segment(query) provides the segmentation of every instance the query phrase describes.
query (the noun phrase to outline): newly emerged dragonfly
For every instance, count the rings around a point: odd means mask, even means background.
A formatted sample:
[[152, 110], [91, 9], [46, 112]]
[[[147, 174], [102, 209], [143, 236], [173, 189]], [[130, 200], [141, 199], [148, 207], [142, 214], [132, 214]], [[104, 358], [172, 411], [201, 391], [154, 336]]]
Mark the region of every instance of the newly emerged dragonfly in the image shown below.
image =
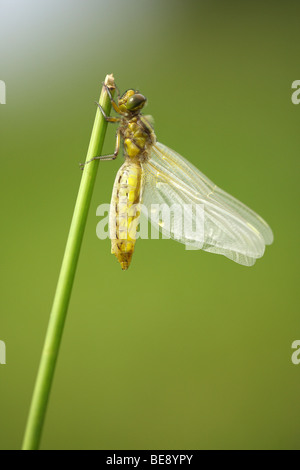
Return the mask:
[[[109, 219], [112, 252], [117, 258], [123, 270], [128, 269], [134, 250], [141, 203], [147, 208], [150, 216], [152, 204], [166, 204], [171, 207], [174, 203], [184, 205], [202, 204], [203, 208], [203, 242], [199, 246], [202, 250], [223, 255], [241, 265], [250, 266], [264, 254], [265, 246], [273, 242], [272, 230], [262, 218], [242, 203], [218, 187], [187, 160], [174, 151], [157, 141], [151, 121], [148, 116], [140, 114], [146, 102], [146, 98], [138, 91], [129, 88], [121, 97], [118, 92], [118, 100], [116, 104], [107, 86], [107, 91], [114, 109], [121, 117], [107, 117], [101, 106], [97, 103], [106, 121], [112, 123], [119, 123], [114, 154], [92, 158], [89, 162], [96, 159], [111, 160], [117, 158], [122, 140], [125, 161], [117, 173], [113, 189]], [[197, 248], [193, 235], [188, 233], [183, 234], [174, 217], [170, 221], [168, 228], [169, 236], [191, 248]], [[158, 230], [160, 224], [151, 219], [151, 223], [157, 224]]]

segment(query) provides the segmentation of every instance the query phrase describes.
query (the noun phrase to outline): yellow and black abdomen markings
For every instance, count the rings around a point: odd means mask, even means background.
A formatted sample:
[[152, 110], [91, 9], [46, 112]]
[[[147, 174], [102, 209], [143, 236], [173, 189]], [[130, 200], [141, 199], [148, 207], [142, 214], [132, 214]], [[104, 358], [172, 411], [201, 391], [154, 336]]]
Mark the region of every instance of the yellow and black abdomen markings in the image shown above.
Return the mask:
[[140, 205], [142, 193], [142, 170], [141, 165], [138, 161], [133, 162], [127, 159], [118, 172], [114, 185], [110, 209], [110, 235], [112, 247], [112, 252], [117, 258], [120, 263], [123, 270], [128, 270], [134, 250], [140, 214]]

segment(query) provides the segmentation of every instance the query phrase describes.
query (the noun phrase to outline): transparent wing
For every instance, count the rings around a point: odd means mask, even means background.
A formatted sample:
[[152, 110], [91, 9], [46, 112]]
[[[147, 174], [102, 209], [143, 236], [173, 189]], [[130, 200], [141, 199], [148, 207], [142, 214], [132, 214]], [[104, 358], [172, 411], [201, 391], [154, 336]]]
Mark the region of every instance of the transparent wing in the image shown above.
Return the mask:
[[[202, 249], [209, 252], [221, 254], [242, 265], [250, 266], [263, 255], [266, 244], [272, 244], [273, 236], [271, 229], [263, 219], [246, 206], [219, 188], [189, 162], [177, 153], [160, 143], [156, 143], [152, 149], [151, 157], [143, 166], [145, 181], [143, 195], [143, 204], [147, 209], [152, 224], [161, 229], [165, 236], [169, 236], [184, 244], [190, 249]], [[161, 227], [159, 220], [152, 217], [154, 204], [164, 204], [170, 207], [175, 205], [183, 207], [202, 205], [205, 212], [201, 213], [203, 228], [202, 241], [195, 239], [195, 232], [191, 227], [197, 226], [197, 211], [192, 211], [187, 213], [184, 225], [191, 228], [187, 230], [183, 229], [179, 219], [173, 211], [170, 215], [170, 221], [167, 227]]]

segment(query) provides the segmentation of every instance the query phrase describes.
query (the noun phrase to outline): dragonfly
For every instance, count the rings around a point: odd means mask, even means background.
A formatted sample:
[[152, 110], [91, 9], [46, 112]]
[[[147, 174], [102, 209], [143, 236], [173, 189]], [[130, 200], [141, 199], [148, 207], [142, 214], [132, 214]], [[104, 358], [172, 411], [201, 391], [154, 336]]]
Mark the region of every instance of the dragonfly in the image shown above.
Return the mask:
[[[105, 119], [109, 123], [118, 123], [115, 149], [112, 154], [94, 157], [80, 166], [95, 160], [113, 160], [117, 158], [122, 144], [125, 161], [117, 173], [113, 188], [109, 217], [109, 227], [111, 243], [111, 252], [115, 255], [123, 270], [128, 270], [134, 252], [141, 212], [141, 206], [146, 207], [148, 216], [152, 224], [161, 232], [163, 227], [160, 220], [150, 216], [154, 207], [164, 204], [170, 207], [175, 203], [185, 207], [197, 204], [203, 208], [201, 223], [203, 233], [200, 245], [192, 231], [182, 231], [182, 226], [176, 222], [176, 217], [171, 217], [165, 230], [169, 237], [186, 245], [188, 249], [201, 249], [207, 252], [223, 255], [241, 265], [251, 266], [264, 254], [265, 246], [273, 243], [273, 233], [268, 224], [257, 214], [241, 202], [217, 186], [186, 159], [172, 149], [157, 141], [153, 126], [153, 118], [141, 113], [148, 99], [137, 90], [130, 89], [121, 95], [117, 87], [118, 99], [116, 103], [107, 85], [106, 89], [112, 105], [118, 116], [107, 116], [100, 104], [96, 103]], [[192, 211], [190, 217], [195, 225], [198, 212]]]

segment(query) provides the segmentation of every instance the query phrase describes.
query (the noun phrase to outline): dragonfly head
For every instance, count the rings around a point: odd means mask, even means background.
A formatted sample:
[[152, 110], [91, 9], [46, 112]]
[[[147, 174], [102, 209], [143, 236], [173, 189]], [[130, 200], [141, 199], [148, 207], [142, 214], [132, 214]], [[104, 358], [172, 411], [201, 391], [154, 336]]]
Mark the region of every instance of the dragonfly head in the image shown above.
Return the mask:
[[137, 91], [133, 90], [127, 90], [122, 96], [119, 100], [118, 104], [121, 111], [125, 113], [135, 113], [142, 109], [146, 103], [147, 100], [146, 97], [141, 94]]

